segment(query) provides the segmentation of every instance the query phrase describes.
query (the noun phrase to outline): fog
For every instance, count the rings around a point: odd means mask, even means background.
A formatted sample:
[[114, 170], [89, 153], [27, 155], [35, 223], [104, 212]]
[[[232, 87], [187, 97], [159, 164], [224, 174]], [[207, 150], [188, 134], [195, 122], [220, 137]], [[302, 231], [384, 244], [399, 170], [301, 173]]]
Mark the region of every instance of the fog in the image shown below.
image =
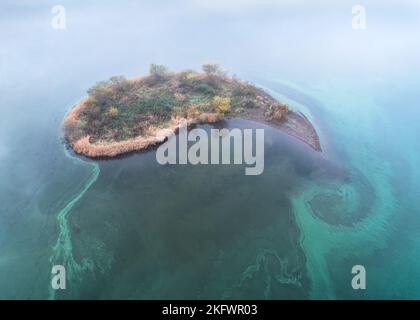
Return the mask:
[[[147, 73], [149, 63], [161, 63], [173, 70], [200, 68], [201, 64], [208, 61], [216, 61], [232, 73], [252, 80], [255, 75], [307, 82], [320, 77], [359, 78], [362, 83], [365, 78], [395, 79], [415, 74], [419, 69], [420, 6], [418, 1], [366, 1], [367, 28], [363, 30], [352, 30], [352, 1], [276, 1], [270, 0], [220, 1], [122, 1], [117, 3], [110, 1], [60, 1], [66, 10], [66, 30], [57, 30], [50, 27], [54, 14], [50, 11], [57, 3], [53, 1], [6, 1], [0, 3], [0, 136], [0, 158], [7, 155], [9, 136], [22, 131], [24, 126], [33, 125], [54, 113], [59, 119], [71, 103], [80, 98], [94, 82], [116, 75], [130, 76]], [[64, 93], [66, 105], [47, 106]], [[34, 112], [34, 108], [43, 116], [40, 120]]]
[[[31, 285], [23, 275], [18, 281], [9, 275], [22, 268], [26, 277], [33, 277], [31, 266], [22, 264], [38, 259], [49, 267], [50, 248], [56, 239], [57, 224], [56, 215], [71, 192], [86, 180], [87, 168], [70, 164], [63, 154], [63, 146], [60, 140], [62, 119], [69, 108], [81, 98], [94, 83], [116, 75], [128, 77], [147, 73], [150, 63], [165, 64], [170, 70], [199, 69], [202, 64], [211, 61], [217, 62], [232, 74], [257, 83], [273, 80], [312, 89], [332, 98], [328, 101], [339, 106], [347, 103], [347, 113], [342, 119], [348, 120], [347, 128], [355, 128], [354, 123], [361, 126], [360, 146], [364, 147], [372, 136], [384, 145], [382, 151], [394, 145], [389, 153], [399, 154], [402, 140], [387, 131], [388, 127], [377, 121], [378, 108], [388, 109], [390, 117], [410, 139], [418, 133], [418, 75], [420, 71], [420, 2], [416, 0], [390, 1], [370, 0], [364, 2], [366, 10], [366, 29], [356, 30], [352, 28], [352, 8], [358, 1], [227, 0], [121, 1], [61, 1], [1, 0], [0, 8], [0, 298], [5, 296], [26, 297]], [[66, 29], [54, 29], [51, 24], [55, 14], [50, 10], [57, 5], [65, 6]], [[333, 97], [336, 88], [345, 93], [348, 82], [353, 87], [349, 94]], [[350, 107], [361, 112], [365, 106], [372, 109], [359, 114], [355, 111], [353, 123]], [[354, 92], [361, 92], [362, 98], [351, 101]], [[412, 110], [411, 114], [402, 114], [399, 110]], [[415, 162], [415, 156], [402, 160]], [[363, 131], [365, 122], [372, 126]], [[39, 248], [31, 250], [28, 243]], [[363, 104], [370, 99], [376, 103]], [[373, 87], [380, 91], [368, 91]], [[32, 296], [44, 296], [35, 292]], [[394, 138], [384, 141], [383, 137]]]

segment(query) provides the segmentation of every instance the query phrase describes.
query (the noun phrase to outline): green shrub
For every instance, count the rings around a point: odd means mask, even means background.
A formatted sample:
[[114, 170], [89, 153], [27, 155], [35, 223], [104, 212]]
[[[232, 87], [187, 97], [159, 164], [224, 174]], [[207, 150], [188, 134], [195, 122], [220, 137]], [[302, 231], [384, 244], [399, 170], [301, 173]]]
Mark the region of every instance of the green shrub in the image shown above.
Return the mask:
[[200, 83], [194, 87], [194, 91], [208, 95], [215, 95], [216, 93], [216, 89], [208, 84], [206, 83]]
[[213, 106], [217, 112], [222, 113], [226, 113], [230, 111], [230, 98], [225, 97], [215, 96], [213, 99]]
[[108, 108], [107, 112], [107, 116], [111, 118], [115, 118], [117, 117], [119, 113], [118, 109], [114, 106], [112, 106]]
[[176, 107], [177, 102], [173, 95], [168, 92], [164, 92], [160, 94], [152, 94], [146, 95], [143, 99], [143, 109], [147, 112], [159, 117], [165, 119], [169, 118], [171, 110], [175, 105]]

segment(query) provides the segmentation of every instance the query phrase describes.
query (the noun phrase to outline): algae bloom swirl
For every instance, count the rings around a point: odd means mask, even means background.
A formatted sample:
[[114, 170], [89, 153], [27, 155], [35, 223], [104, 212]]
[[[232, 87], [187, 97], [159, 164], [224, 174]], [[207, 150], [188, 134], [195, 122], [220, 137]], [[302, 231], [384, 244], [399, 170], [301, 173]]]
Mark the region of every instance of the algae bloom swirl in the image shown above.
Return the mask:
[[[73, 208], [95, 182], [99, 175], [100, 171], [99, 164], [92, 162], [87, 162], [77, 157], [72, 156], [66, 148], [65, 151], [66, 156], [78, 165], [87, 165], [91, 166], [91, 173], [87, 180], [85, 181], [83, 186], [57, 215], [57, 219], [59, 227], [59, 232], [57, 240], [53, 247], [53, 251], [50, 257], [50, 263], [53, 265], [63, 265], [66, 269], [67, 279], [71, 281], [80, 279], [81, 273], [88, 270], [93, 272], [94, 264], [90, 259], [85, 258], [79, 263], [73, 258], [73, 248], [68, 220], [69, 214]], [[55, 291], [50, 287], [49, 294], [51, 299], [55, 298]]]

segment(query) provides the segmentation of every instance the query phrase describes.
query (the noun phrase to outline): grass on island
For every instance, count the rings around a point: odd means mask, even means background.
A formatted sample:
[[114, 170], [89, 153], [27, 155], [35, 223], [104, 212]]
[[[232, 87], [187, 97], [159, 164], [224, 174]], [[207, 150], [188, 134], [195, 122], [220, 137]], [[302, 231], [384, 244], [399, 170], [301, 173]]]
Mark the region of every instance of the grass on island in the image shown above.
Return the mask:
[[197, 116], [202, 113], [218, 113], [229, 117], [240, 116], [257, 109], [268, 120], [281, 121], [284, 115], [289, 110], [287, 105], [279, 103], [261, 89], [234, 77], [230, 77], [216, 64], [203, 64], [203, 73], [190, 70], [177, 73], [169, 72], [165, 66], [153, 64], [150, 67], [150, 74], [137, 80], [128, 80], [123, 77], [113, 77], [106, 81], [100, 82], [88, 90], [88, 97], [78, 115], [78, 121], [64, 127], [66, 140], [75, 141], [89, 134], [91, 141], [122, 141], [145, 134], [152, 127], [163, 127], [174, 117], [183, 117], [188, 118]]

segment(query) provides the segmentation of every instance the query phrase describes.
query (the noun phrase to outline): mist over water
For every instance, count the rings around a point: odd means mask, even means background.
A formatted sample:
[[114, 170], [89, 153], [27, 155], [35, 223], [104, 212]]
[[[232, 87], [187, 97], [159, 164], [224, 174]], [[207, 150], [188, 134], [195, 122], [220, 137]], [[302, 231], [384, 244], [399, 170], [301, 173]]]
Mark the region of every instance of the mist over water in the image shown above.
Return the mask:
[[[51, 28], [51, 9], [56, 2], [3, 1], [0, 7], [0, 298], [115, 298], [257, 298], [261, 299], [300, 298], [420, 298], [419, 178], [420, 148], [419, 133], [420, 7], [416, 1], [370, 1], [366, 3], [367, 30], [351, 29], [353, 1], [306, 3], [246, 0], [242, 1], [170, 1], [138, 2], [124, 1], [116, 3], [65, 1], [67, 29], [62, 31]], [[86, 90], [96, 82], [114, 75], [132, 76], [147, 73], [149, 63], [163, 63], [173, 70], [196, 69], [209, 60], [215, 60], [233, 74], [264, 87], [275, 97], [307, 115], [319, 130], [324, 153], [317, 153], [295, 139], [263, 125], [241, 120], [224, 121], [220, 126], [228, 128], [265, 128], [265, 170], [261, 176], [244, 176], [244, 166], [159, 166], [153, 150], [109, 161], [90, 161], [67, 152], [61, 140], [61, 122], [69, 108], [86, 94]], [[50, 284], [52, 264], [64, 264], [68, 271], [68, 290], [52, 293]], [[351, 267], [358, 263], [367, 269], [367, 290], [353, 290], [351, 286]]]

